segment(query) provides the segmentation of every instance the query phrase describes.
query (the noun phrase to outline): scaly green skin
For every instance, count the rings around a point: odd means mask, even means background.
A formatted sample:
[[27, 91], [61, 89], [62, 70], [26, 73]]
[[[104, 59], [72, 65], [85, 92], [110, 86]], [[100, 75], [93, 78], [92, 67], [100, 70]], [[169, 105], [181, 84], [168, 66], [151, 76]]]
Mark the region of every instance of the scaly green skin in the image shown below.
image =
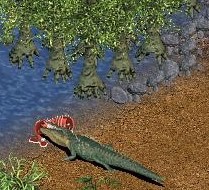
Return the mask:
[[164, 181], [164, 177], [162, 177], [151, 171], [147, 169], [140, 164], [117, 152], [110, 146], [108, 145], [103, 145], [85, 136], [80, 135], [76, 135], [70, 131], [65, 129], [58, 128], [51, 124], [49, 125], [54, 127], [52, 128], [42, 128], [40, 129], [42, 133], [48, 137], [54, 142], [59, 145], [66, 147], [68, 147], [71, 152], [71, 156], [70, 156], [64, 159], [67, 160], [73, 160], [77, 157], [75, 156], [79, 156], [82, 158], [87, 161], [93, 161], [104, 166], [104, 167], [109, 170], [113, 169], [109, 166], [112, 166], [135, 172], [136, 173], [144, 176], [162, 185]]

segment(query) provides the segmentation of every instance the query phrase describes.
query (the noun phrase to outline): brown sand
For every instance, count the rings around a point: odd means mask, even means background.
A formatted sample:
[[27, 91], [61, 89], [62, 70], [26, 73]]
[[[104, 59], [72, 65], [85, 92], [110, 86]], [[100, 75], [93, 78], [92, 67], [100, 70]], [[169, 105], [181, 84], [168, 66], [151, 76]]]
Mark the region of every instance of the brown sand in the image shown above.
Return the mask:
[[[116, 149], [132, 158], [152, 170], [166, 177], [165, 186], [161, 187], [143, 180], [126, 172], [120, 171], [110, 173], [99, 166], [96, 166], [91, 163], [85, 162], [78, 159], [74, 161], [67, 162], [62, 160], [66, 155], [65, 151], [61, 150], [57, 147], [51, 144], [44, 149], [30, 143], [21, 144], [25, 149], [18, 150], [17, 153], [30, 160], [34, 160], [43, 165], [49, 173], [49, 178], [41, 182], [40, 190], [73, 190], [78, 189], [82, 186], [74, 180], [85, 175], [92, 176], [96, 179], [103, 177], [111, 177], [122, 183], [119, 189], [132, 190], [155, 190], [159, 189], [170, 190], [209, 190], [209, 62], [206, 57], [202, 62], [204, 69], [203, 71], [194, 71], [190, 77], [182, 77], [177, 79], [171, 87], [161, 87], [160, 91], [150, 96], [144, 97], [143, 102], [139, 104], [135, 103], [119, 106], [108, 104], [97, 114], [83, 113], [86, 117], [81, 119], [80, 125], [85, 127], [78, 130], [79, 133], [90, 136], [103, 143], [110, 144]], [[109, 189], [105, 186], [97, 189]]]

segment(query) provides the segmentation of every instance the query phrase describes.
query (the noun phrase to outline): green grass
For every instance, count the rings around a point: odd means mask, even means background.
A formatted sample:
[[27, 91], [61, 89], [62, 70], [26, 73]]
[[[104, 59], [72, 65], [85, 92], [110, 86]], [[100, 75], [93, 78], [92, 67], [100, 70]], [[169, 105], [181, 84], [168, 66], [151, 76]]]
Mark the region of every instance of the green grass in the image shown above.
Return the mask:
[[118, 189], [120, 185], [121, 185], [119, 181], [116, 180], [109, 177], [102, 177], [97, 180], [93, 179], [93, 177], [91, 176], [83, 176], [85, 177], [81, 177], [76, 180], [76, 181], [81, 183], [83, 184], [83, 188], [82, 186], [81, 190], [98, 190], [99, 187], [100, 189], [102, 185], [106, 185], [107, 186], [112, 188], [110, 189]]
[[10, 153], [8, 160], [9, 161], [6, 161], [0, 160], [0, 190], [37, 190], [38, 188], [39, 181], [44, 178], [47, 177], [47, 173], [40, 167], [34, 162], [30, 163], [24, 159], [19, 159], [16, 157], [12, 157]]

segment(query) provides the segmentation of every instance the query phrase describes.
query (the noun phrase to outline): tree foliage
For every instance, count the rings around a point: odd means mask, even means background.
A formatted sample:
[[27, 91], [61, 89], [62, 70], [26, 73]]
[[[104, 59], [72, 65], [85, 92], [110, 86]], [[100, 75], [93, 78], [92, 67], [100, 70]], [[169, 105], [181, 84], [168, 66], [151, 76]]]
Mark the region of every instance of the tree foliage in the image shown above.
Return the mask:
[[[96, 72], [97, 64], [97, 59], [103, 57], [106, 48], [112, 48], [115, 52], [115, 63], [113, 59], [111, 71], [117, 71], [120, 79], [131, 79], [135, 76], [133, 66], [128, 57], [128, 53], [131, 41], [137, 43], [138, 35], [150, 36], [150, 30], [156, 29], [158, 30], [165, 25], [169, 23], [166, 16], [178, 10], [182, 5], [192, 0], [128, 0], [46, 0], [0, 0], [0, 18], [3, 25], [3, 33], [0, 40], [4, 43], [13, 43], [13, 37], [12, 32], [14, 28], [18, 28], [23, 33], [29, 33], [32, 26], [37, 28], [41, 32], [35, 37], [39, 37], [50, 50], [50, 60], [46, 63], [45, 77], [53, 70], [56, 81], [60, 79], [66, 80], [71, 76], [70, 65], [69, 61], [76, 60], [81, 56], [85, 56], [85, 62], [80, 81], [75, 91], [81, 98], [86, 94], [89, 96], [99, 96], [104, 91], [105, 87], [103, 83]], [[79, 43], [74, 48], [66, 58], [65, 48], [69, 45], [74, 43], [75, 39], [79, 39]], [[21, 62], [22, 56], [20, 55], [17, 62]], [[33, 50], [29, 49], [26, 51], [30, 52]], [[17, 48], [21, 49], [20, 44]], [[21, 50], [19, 54], [23, 53]]]

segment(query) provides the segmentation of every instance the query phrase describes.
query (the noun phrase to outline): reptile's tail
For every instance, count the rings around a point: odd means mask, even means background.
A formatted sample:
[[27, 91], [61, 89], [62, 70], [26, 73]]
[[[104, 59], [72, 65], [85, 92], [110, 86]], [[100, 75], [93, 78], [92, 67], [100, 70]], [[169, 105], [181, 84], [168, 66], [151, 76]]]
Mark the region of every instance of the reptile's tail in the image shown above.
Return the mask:
[[146, 168], [140, 164], [135, 162], [132, 162], [131, 166], [130, 170], [131, 168], [131, 171], [133, 171], [139, 174], [151, 179], [156, 182], [160, 184], [163, 184], [165, 179], [165, 177], [160, 176], [156, 173]]
[[[157, 174], [146, 168], [140, 164], [128, 158], [127, 158], [124, 156], [120, 157], [120, 155], [117, 160], [117, 162], [112, 161], [115, 163], [113, 165], [117, 167], [125, 169], [125, 170], [134, 172], [138, 174], [146, 177], [160, 184], [163, 184], [165, 179], [164, 177], [160, 176]], [[118, 161], [119, 160], [121, 161]], [[118, 164], [115, 164], [116, 163]]]

